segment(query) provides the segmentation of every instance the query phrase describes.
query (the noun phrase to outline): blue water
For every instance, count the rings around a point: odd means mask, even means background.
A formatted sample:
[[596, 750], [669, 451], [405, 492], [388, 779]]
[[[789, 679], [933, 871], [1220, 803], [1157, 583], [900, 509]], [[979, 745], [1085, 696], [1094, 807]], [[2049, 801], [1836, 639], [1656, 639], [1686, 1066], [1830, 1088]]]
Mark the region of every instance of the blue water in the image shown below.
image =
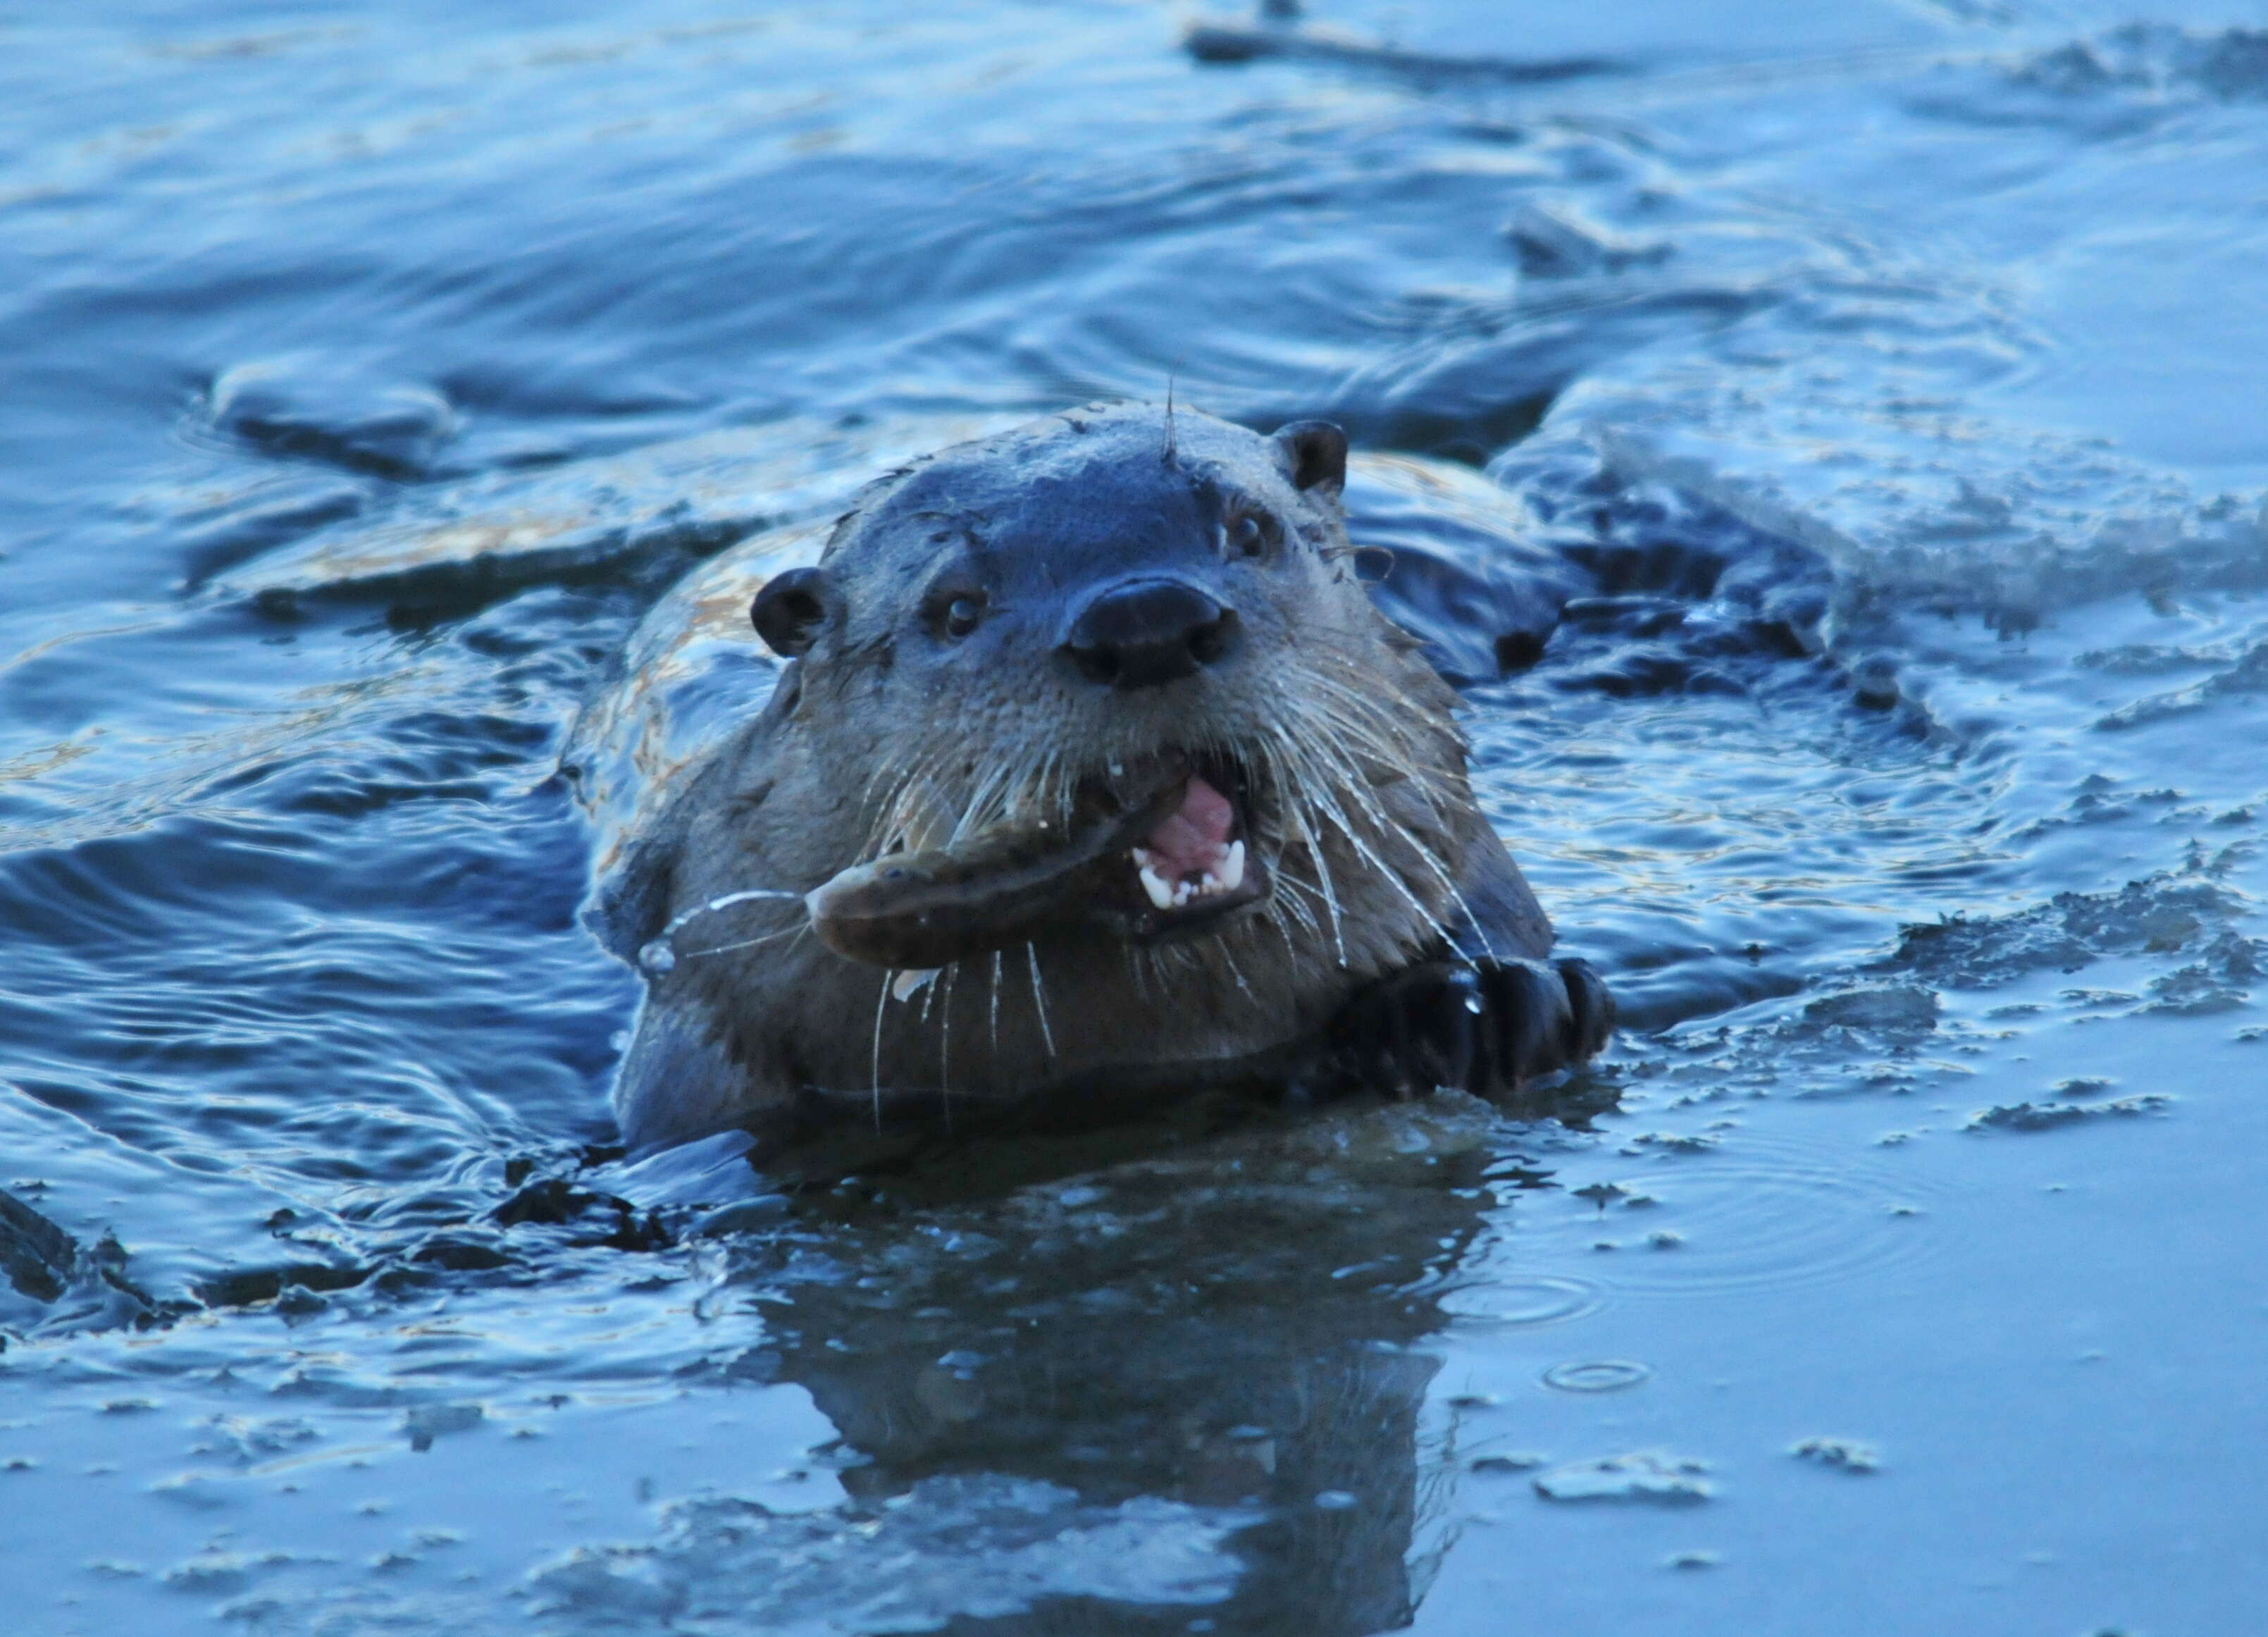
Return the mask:
[[[2265, 1161], [2268, 702], [2268, 14], [2242, 4], [1317, 4], [1249, 63], [1195, 61], [1180, 9], [1147, 4], [740, 5], [87, 6], [0, 14], [0, 1577], [11, 1632], [1105, 1632], [2250, 1633], [2268, 1605], [2257, 1455], [2268, 1431], [2268, 1297], [2252, 1222]], [[1609, 586], [1499, 676], [1494, 631], [1415, 609], [1464, 684], [1482, 797], [1562, 928], [1624, 995], [1631, 1029], [1555, 1106], [1495, 1109], [1455, 1097], [1211, 1129], [1195, 1117], [783, 1200], [714, 1151], [625, 1166], [606, 1095], [638, 987], [576, 919], [637, 790], [559, 776], [562, 752], [622, 704], [622, 653], [743, 668], [689, 594], [747, 574], [751, 537], [823, 517], [862, 472], [977, 428], [1097, 395], [1161, 396], [1260, 424], [1327, 413], [1438, 498], [1359, 513], [1414, 554], [1469, 548], [1459, 516], [1582, 557]], [[716, 726], [696, 689], [669, 751]]]

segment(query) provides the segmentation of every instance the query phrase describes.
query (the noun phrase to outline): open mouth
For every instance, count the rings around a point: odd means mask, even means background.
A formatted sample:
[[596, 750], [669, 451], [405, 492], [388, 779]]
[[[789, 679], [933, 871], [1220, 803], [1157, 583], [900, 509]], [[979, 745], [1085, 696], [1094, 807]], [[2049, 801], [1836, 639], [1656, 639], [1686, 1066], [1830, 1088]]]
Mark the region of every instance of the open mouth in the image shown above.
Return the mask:
[[1123, 856], [1130, 880], [1105, 881], [1097, 908], [1101, 919], [1130, 941], [1152, 942], [1190, 935], [1267, 896], [1266, 869], [1251, 848], [1250, 788], [1242, 769], [1226, 757], [1160, 759], [1188, 769], [1180, 799]]
[[1250, 785], [1241, 766], [1229, 758], [1165, 751], [1112, 767], [1081, 787], [1068, 819], [998, 828], [929, 852], [893, 853], [844, 870], [806, 896], [813, 926], [822, 943], [847, 958], [899, 970], [927, 969], [1078, 927], [1097, 927], [1128, 942], [1153, 943], [1197, 935], [1268, 896], [1268, 872], [1252, 846]]

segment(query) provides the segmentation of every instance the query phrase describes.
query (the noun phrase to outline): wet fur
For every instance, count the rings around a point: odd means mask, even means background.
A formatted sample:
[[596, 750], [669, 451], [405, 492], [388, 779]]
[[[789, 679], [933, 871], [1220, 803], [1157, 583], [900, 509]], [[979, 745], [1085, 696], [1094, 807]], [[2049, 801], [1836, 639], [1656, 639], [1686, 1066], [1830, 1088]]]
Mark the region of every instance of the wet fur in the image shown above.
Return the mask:
[[[1167, 746], [1230, 751], [1256, 776], [1253, 847], [1273, 872], [1270, 897], [1215, 934], [1145, 948], [1079, 933], [954, 963], [905, 1000], [890, 997], [893, 975], [829, 953], [789, 905], [756, 901], [690, 920], [674, 938], [675, 965], [648, 975], [649, 994], [615, 1098], [627, 1139], [641, 1147], [734, 1125], [806, 1125], [836, 1111], [869, 1120], [908, 1110], [936, 1115], [1075, 1088], [1202, 1084], [1290, 1065], [1366, 983], [1445, 953], [1540, 958], [1552, 940], [1549, 923], [1472, 799], [1453, 695], [1358, 582], [1334, 484], [1295, 487], [1296, 460], [1282, 443], [1182, 409], [1169, 428], [1155, 409], [1081, 410], [945, 452], [873, 484], [835, 530], [821, 562], [829, 612], [811, 648], [784, 673], [767, 708], [711, 756], [642, 849], [640, 898], [660, 922], [751, 886], [806, 890], [885, 851], [932, 847], [994, 824], [1065, 813], [1078, 778]], [[1083, 682], [1053, 652], [1061, 608], [1098, 577], [1164, 565], [1213, 578], [1239, 611], [1235, 653], [1189, 679], [1126, 694]], [[1222, 561], [1208, 520], [1231, 491], [1261, 503], [1285, 525], [1282, 544], [1268, 562]], [[996, 586], [996, 603], [975, 638], [954, 644], [923, 623], [924, 600], [965, 580]]]

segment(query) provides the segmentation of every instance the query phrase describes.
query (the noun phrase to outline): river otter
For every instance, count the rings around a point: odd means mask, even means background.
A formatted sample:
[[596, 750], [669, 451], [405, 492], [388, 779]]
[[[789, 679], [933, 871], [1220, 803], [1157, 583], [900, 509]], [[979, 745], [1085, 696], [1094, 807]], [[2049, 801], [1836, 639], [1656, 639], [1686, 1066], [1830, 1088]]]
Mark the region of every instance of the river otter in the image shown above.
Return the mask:
[[1596, 1052], [1612, 1026], [1612, 1001], [1584, 962], [1548, 962], [1551, 926], [1472, 797], [1451, 690], [1365, 593], [1339, 506], [1348, 448], [1336, 426], [1304, 421], [1267, 437], [1189, 410], [1116, 405], [1064, 414], [946, 450], [873, 483], [834, 527], [818, 560], [770, 578], [753, 601], [755, 630], [789, 664], [765, 706], [694, 769], [641, 840], [609, 941], [644, 967], [649, 990], [615, 1094], [625, 1140], [642, 1148], [736, 1125], [790, 1133], [843, 1113], [887, 1115], [1095, 1102], [1226, 1080], [1341, 1076], [1407, 1088], [1506, 1089]]

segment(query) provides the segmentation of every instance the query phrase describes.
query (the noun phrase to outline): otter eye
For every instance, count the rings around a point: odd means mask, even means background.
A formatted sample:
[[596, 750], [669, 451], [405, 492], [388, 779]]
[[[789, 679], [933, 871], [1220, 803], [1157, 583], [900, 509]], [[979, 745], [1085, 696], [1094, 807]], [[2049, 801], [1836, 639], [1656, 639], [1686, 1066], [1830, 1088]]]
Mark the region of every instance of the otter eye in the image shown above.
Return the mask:
[[1273, 517], [1256, 511], [1238, 510], [1231, 512], [1222, 525], [1224, 554], [1232, 557], [1254, 557], [1264, 555], [1275, 543], [1278, 533]]
[[981, 622], [985, 612], [985, 603], [981, 595], [965, 594], [953, 598], [944, 612], [943, 625], [947, 635], [955, 638], [965, 638], [972, 632]]

